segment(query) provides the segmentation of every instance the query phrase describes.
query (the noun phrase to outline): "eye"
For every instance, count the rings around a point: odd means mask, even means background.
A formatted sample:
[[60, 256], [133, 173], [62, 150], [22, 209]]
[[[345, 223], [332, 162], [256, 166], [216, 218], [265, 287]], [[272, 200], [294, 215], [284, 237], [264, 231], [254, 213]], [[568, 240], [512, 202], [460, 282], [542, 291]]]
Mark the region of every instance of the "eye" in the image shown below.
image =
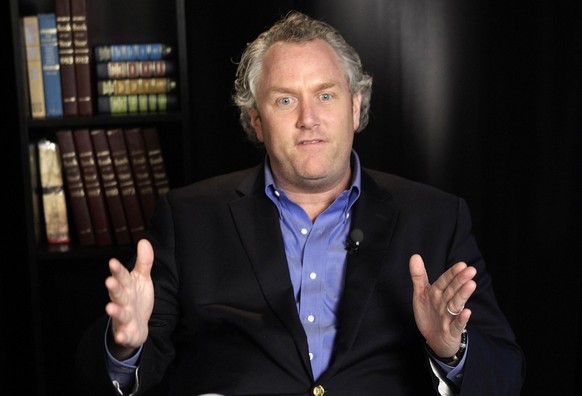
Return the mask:
[[277, 104], [281, 105], [282, 106], [287, 106], [292, 104], [293, 103], [293, 99], [290, 97], [282, 97], [277, 100]]
[[326, 101], [330, 101], [333, 97], [333, 95], [329, 93], [324, 93], [320, 95], [321, 100]]

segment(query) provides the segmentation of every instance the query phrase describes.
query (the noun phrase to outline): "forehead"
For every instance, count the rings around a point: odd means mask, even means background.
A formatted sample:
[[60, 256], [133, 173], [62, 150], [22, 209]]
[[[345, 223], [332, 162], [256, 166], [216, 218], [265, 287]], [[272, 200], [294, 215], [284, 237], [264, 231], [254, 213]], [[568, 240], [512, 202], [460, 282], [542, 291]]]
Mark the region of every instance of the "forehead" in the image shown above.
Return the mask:
[[339, 59], [329, 44], [321, 40], [315, 40], [301, 43], [283, 42], [278, 42], [274, 44], [266, 51], [263, 64], [262, 77], [261, 79], [263, 84], [271, 85], [285, 82], [291, 84], [305, 83], [311, 81], [319, 83], [326, 82], [331, 82], [338, 83], [347, 82]]

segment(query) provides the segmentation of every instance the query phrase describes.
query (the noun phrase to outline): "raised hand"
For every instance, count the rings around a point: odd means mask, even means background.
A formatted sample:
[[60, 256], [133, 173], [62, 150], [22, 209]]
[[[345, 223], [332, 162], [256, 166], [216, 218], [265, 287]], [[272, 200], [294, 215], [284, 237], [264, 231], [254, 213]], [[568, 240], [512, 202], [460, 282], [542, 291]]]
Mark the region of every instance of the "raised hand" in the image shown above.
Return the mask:
[[413, 285], [413, 307], [416, 324], [431, 349], [440, 357], [447, 357], [452, 356], [459, 350], [461, 335], [468, 322], [472, 312], [464, 306], [477, 287], [473, 279], [476, 274], [476, 269], [462, 262], [457, 263], [440, 276], [431, 286], [429, 282], [423, 259], [418, 255], [414, 255], [410, 258], [409, 267]]
[[106, 305], [106, 312], [111, 318], [111, 326], [114, 345], [110, 345], [111, 353], [117, 358], [122, 360], [128, 357], [146, 341], [148, 334], [148, 322], [153, 309], [154, 295], [153, 283], [150, 275], [154, 257], [153, 249], [149, 241], [143, 239], [138, 242], [137, 249], [137, 257], [134, 269], [130, 272], [116, 259], [110, 259], [109, 264], [111, 275], [106, 279], [105, 283], [111, 301]]

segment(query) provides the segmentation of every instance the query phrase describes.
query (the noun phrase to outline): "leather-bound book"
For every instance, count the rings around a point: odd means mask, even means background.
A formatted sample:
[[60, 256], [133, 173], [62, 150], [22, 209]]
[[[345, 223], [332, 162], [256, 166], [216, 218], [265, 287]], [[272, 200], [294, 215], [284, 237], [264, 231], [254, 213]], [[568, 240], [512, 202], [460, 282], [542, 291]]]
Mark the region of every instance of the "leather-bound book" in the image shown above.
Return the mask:
[[152, 175], [147, 156], [146, 149], [140, 127], [124, 129], [124, 134], [129, 156], [131, 167], [135, 182], [138, 195], [140, 199], [144, 219], [147, 225], [153, 214], [155, 209], [157, 199], [154, 187]]
[[96, 77], [101, 80], [131, 78], [165, 77], [174, 75], [176, 71], [175, 61], [171, 60], [154, 60], [150, 61], [127, 61], [113, 62], [113, 61], [98, 63], [95, 65]]
[[97, 246], [108, 246], [113, 244], [113, 237], [105, 197], [99, 176], [95, 154], [90, 136], [89, 129], [78, 129], [73, 131], [73, 135], [77, 154], [85, 187], [88, 204], [90, 210]]
[[165, 163], [162, 152], [158, 134], [158, 129], [152, 126], [150, 127], [145, 127], [141, 130], [146, 148], [147, 156], [152, 174], [152, 176], [157, 197], [158, 197], [168, 192], [170, 188], [169, 180], [167, 175]]
[[55, 0], [55, 9], [57, 28], [58, 48], [61, 79], [61, 86], [63, 105], [63, 112], [64, 116], [78, 116], [77, 93], [74, 54], [72, 26], [70, 0]]
[[123, 205], [119, 187], [106, 134], [104, 129], [95, 129], [90, 131], [93, 146], [105, 196], [116, 243], [120, 245], [130, 244], [132, 240], [129, 230]]
[[92, 246], [96, 243], [88, 204], [78, 159], [74, 143], [72, 130], [68, 129], [66, 130], [60, 130], [56, 132], [56, 139], [60, 152], [66, 190], [67, 190], [69, 203], [71, 207], [73, 224], [75, 225], [76, 235], [80, 246]]
[[167, 93], [175, 90], [177, 85], [176, 80], [174, 79], [162, 77], [152, 77], [148, 78], [136, 78], [114, 79], [102, 80], [97, 82], [97, 94], [102, 96], [123, 95], [156, 94], [159, 93]]
[[71, 23], [73, 39], [74, 58], [76, 79], [77, 99], [79, 116], [89, 116], [94, 113], [93, 106], [93, 101], [92, 70], [92, 55], [90, 47], [87, 25], [87, 13], [86, 0], [71, 0]]
[[145, 236], [145, 224], [131, 169], [129, 158], [123, 134], [122, 128], [113, 128], [106, 131], [114, 167], [118, 182], [124, 208], [129, 229], [133, 241], [136, 242]]
[[97, 95], [97, 108], [99, 113], [109, 115], [135, 113], [161, 113], [174, 110], [179, 107], [179, 102], [178, 95], [174, 93], [161, 93], [159, 94], [147, 94], [125, 95], [110, 95], [106, 96], [102, 95]]

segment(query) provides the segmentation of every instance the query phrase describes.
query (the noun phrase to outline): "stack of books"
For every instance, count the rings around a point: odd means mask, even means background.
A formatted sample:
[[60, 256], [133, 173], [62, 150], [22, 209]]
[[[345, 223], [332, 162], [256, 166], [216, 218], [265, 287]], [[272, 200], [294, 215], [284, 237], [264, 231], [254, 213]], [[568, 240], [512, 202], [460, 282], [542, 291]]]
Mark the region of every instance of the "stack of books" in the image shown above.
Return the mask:
[[97, 107], [100, 114], [148, 113], [163, 112], [178, 108], [178, 98], [176, 93], [177, 83], [175, 76], [176, 69], [175, 62], [172, 58], [172, 46], [160, 43], [146, 43], [144, 44], [127, 44], [99, 45], [94, 47], [95, 71], [97, 79]]
[[[46, 235], [48, 244], [69, 243], [67, 225], [68, 218], [79, 246], [100, 246], [123, 245], [134, 243], [145, 236], [147, 226], [154, 212], [157, 199], [168, 191], [170, 187], [161, 150], [157, 128], [149, 126], [136, 126], [129, 128], [114, 127], [86, 129], [64, 129], [56, 132], [55, 142], [45, 141], [39, 147], [39, 166], [42, 177], [40, 189], [43, 193], [43, 210]], [[50, 167], [50, 174], [45, 170]]]

